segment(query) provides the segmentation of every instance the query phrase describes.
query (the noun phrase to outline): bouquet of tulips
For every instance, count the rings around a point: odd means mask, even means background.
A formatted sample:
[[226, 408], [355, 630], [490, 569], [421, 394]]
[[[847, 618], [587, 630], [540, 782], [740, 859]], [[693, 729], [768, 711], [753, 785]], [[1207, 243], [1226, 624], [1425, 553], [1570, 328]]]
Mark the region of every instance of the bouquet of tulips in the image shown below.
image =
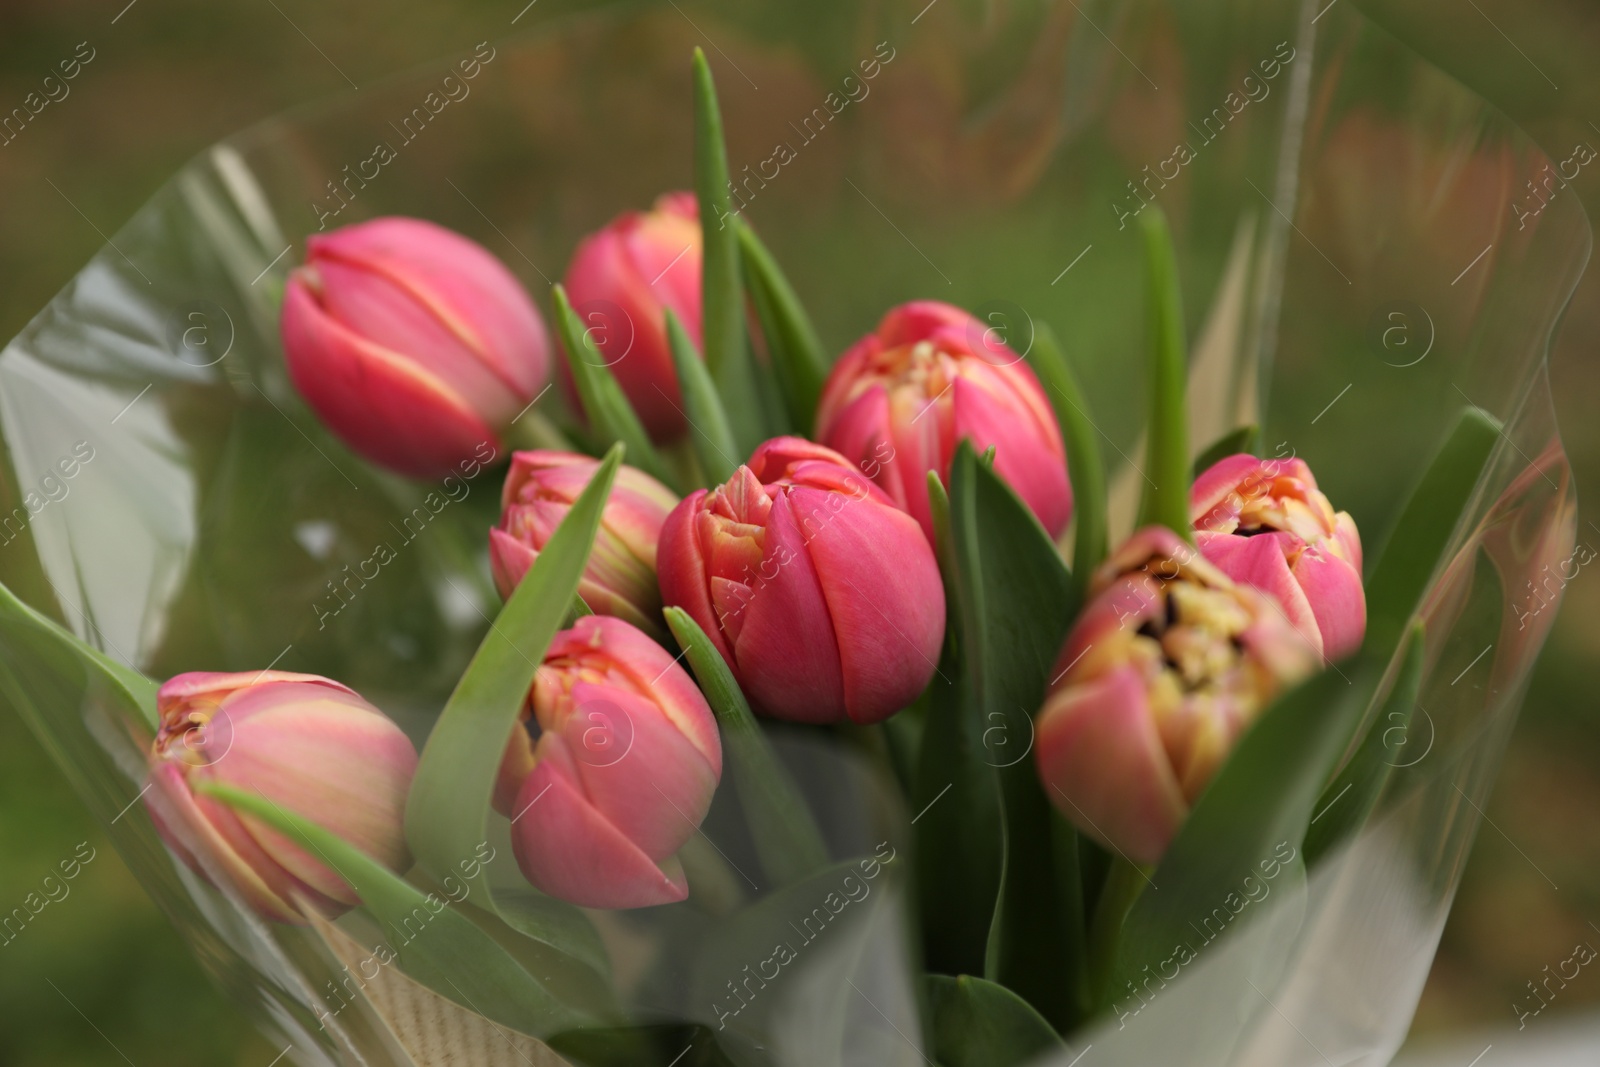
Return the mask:
[[[1386, 780], [1382, 735], [1410, 712], [1423, 659], [1416, 608], [1498, 432], [1482, 412], [1465, 410], [1377, 559], [1368, 566], [1356, 522], [1318, 489], [1310, 457], [1258, 455], [1254, 426], [1191, 456], [1185, 422], [1187, 351], [1171, 243], [1157, 208], [1139, 214], [1148, 276], [1148, 441], [1133, 463], [1143, 494], [1132, 534], [1113, 541], [1099, 430], [1066, 359], [1042, 323], [1024, 345], [958, 307], [923, 300], [888, 309], [876, 329], [831, 361], [783, 271], [733, 203], [712, 77], [696, 55], [696, 187], [621, 217], [580, 244], [545, 317], [504, 264], [471, 240], [418, 218], [380, 218], [312, 235], [282, 294], [281, 332], [288, 375], [307, 406], [354, 454], [409, 479], [502, 484], [500, 522], [483, 532], [483, 564], [505, 602], [422, 744], [340, 681], [279, 671], [179, 674], [158, 687], [29, 614], [152, 724], [146, 810], [181, 863], [267, 921], [339, 931], [362, 956], [312, 1002], [324, 1029], [367, 987], [391, 971], [578, 1064], [931, 1063], [999, 1067], [1070, 1049], [1089, 1024], [1124, 1025], [1218, 937], [1236, 938], [1269, 887], [1295, 883], [1367, 818]], [[829, 777], [801, 773], [822, 738], [854, 759]], [[322, 622], [371, 577], [358, 567], [316, 609]], [[899, 788], [878, 804], [860, 768]]]

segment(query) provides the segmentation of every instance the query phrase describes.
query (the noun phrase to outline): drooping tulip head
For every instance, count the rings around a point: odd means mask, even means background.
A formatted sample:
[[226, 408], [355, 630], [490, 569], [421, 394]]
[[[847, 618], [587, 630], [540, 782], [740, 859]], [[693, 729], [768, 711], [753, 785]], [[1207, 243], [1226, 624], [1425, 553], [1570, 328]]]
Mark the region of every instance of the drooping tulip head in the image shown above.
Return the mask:
[[1263, 459], [1243, 453], [1221, 459], [1198, 477], [1191, 491], [1191, 513], [1199, 549], [1208, 560], [1233, 579], [1274, 596], [1296, 629], [1314, 639], [1318, 653], [1333, 661], [1359, 649], [1365, 633], [1366, 611], [1362, 578], [1362, 548], [1356, 527], [1348, 512], [1336, 512], [1301, 459]]
[[403, 825], [406, 796], [418, 761], [414, 746], [395, 723], [347, 687], [319, 676], [272, 671], [236, 673], [192, 673], [175, 676], [160, 688], [157, 701], [161, 724], [151, 752], [149, 810], [165, 841], [192, 869], [210, 879], [224, 878], [262, 915], [285, 923], [302, 923], [307, 908], [328, 916], [360, 903], [353, 890], [326, 862], [258, 820], [193, 789], [201, 782], [220, 784], [265, 797], [286, 811], [320, 825], [398, 873], [410, 866]]
[[[671, 491], [643, 472], [625, 465], [618, 468], [578, 593], [592, 611], [624, 619], [651, 634], [662, 635], [661, 600], [656, 574], [657, 546], [663, 521], [679, 500]], [[573, 453], [533, 451], [514, 453], [502, 496], [502, 516], [498, 527], [490, 531], [490, 562], [501, 597], [508, 599], [599, 467], [598, 460]]]
[[1316, 663], [1315, 651], [1266, 595], [1231, 580], [1165, 527], [1147, 527], [1134, 534], [1094, 575], [1092, 600], [1069, 634], [1053, 672], [1055, 680], [1036, 719], [1036, 765], [1048, 795], [1061, 813], [1085, 833], [1140, 864], [1157, 863], [1198, 797], [1243, 732], [1279, 692], [1310, 673]]
[[801, 722], [878, 722], [906, 706], [921, 692], [935, 670], [945, 622], [943, 587], [931, 548], [914, 520], [840, 454], [794, 436], [766, 441], [724, 485], [690, 494], [671, 514], [661, 532], [659, 574], [664, 602], [684, 609], [710, 637], [758, 710], [774, 717]]
[[495, 808], [512, 819], [513, 849], [523, 874], [540, 891], [584, 907], [636, 908], [684, 900], [688, 886], [676, 853], [704, 820], [722, 772], [721, 746], [714, 718], [701, 692], [669, 653], [627, 622], [606, 616], [585, 616], [571, 629], [557, 634], [538, 669], [522, 721], [514, 732], [501, 766], [494, 797]]
[[817, 414], [817, 439], [861, 466], [892, 499], [916, 518], [931, 542], [933, 534], [925, 477], [931, 469], [947, 480], [957, 445], [966, 438], [980, 454], [995, 446], [994, 469], [1018, 494], [1054, 538], [1066, 527], [1073, 509], [1062, 440], [1049, 403], [1035, 375], [995, 330], [961, 309], [935, 301], [916, 301], [891, 309], [874, 332], [861, 339], [836, 363], [825, 385]]
[[298, 391], [323, 422], [353, 450], [386, 468], [417, 478], [444, 477], [488, 445], [498, 454], [501, 434], [549, 381], [550, 345], [545, 325], [528, 294], [508, 269], [485, 248], [453, 231], [417, 218], [385, 217], [308, 237], [306, 264], [291, 272], [285, 292], [281, 328], [288, 373]]
[[625, 213], [580, 243], [563, 281], [573, 308], [652, 439], [665, 442], [681, 436], [687, 428], [679, 384], [667, 339], [664, 314], [670, 308], [698, 349], [702, 343], [701, 306], [702, 237], [694, 194], [674, 191], [658, 197], [651, 211]]

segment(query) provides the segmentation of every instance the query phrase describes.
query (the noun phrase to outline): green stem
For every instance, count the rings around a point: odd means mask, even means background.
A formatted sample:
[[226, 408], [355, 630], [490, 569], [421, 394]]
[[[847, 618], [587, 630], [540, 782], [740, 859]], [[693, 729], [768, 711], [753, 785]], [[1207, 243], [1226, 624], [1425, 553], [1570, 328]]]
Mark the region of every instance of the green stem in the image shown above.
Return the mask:
[[1089, 968], [1092, 1000], [1097, 1009], [1107, 1007], [1115, 998], [1109, 986], [1121, 940], [1123, 924], [1134, 903], [1149, 884], [1149, 872], [1118, 854], [1112, 860], [1089, 930]]
[[1189, 461], [1185, 400], [1187, 352], [1176, 259], [1166, 219], [1159, 209], [1152, 206], [1138, 217], [1145, 245], [1149, 293], [1149, 379], [1150, 399], [1146, 483], [1138, 525], [1162, 524], [1192, 543], [1193, 537], [1189, 513]]

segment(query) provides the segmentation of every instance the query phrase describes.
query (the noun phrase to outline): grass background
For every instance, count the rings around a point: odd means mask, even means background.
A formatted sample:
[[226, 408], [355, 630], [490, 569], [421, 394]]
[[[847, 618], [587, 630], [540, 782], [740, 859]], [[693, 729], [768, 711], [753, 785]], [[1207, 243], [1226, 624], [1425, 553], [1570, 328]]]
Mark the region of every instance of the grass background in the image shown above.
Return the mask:
[[[0, 338], [18, 331], [170, 174], [204, 146], [264, 116], [349, 89], [323, 51], [358, 83], [434, 58], [445, 43], [500, 36], [526, 0], [358, 0], [319, 6], [300, 0], [240, 0], [224, 5], [178, 0], [0, 0], [0, 109], [16, 104], [84, 40], [96, 51], [66, 100], [51, 105], [0, 157]], [[9, 909], [83, 844], [95, 851], [64, 899], [47, 907], [16, 941], [0, 950], [0, 1067], [68, 1067], [122, 1064], [267, 1066], [278, 1053], [218, 995], [21, 722], [0, 715], [0, 904]], [[1544, 966], [1562, 960], [1600, 914], [1600, 727], [1592, 672], [1600, 646], [1600, 580], [1583, 574], [1571, 586], [1497, 787], [1418, 1017], [1417, 1033], [1512, 1021], [1511, 1003]], [[1560, 159], [1577, 139], [1600, 138], [1599, 18], [1579, 0], [1365, 0], [1364, 9], [1503, 108]], [[1600, 282], [1592, 269], [1581, 286], [1551, 364], [1558, 408], [1581, 491], [1600, 483], [1600, 421], [1593, 416], [1600, 385]], [[1600, 1003], [1600, 977], [1586, 971], [1563, 992], [1550, 1014], [1583, 1012]], [[1591, 168], [1574, 185], [1593, 217], [1600, 208], [1600, 176]], [[1580, 540], [1600, 545], [1593, 508], [1580, 511]], [[518, 26], [522, 28], [549, 11], [549, 0]]]

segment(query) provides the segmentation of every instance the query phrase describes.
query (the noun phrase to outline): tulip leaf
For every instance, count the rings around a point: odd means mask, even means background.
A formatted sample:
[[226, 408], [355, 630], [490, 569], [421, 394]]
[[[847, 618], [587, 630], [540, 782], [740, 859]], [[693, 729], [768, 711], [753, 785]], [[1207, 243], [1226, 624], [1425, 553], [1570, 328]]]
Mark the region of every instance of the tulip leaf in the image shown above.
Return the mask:
[[1321, 795], [1306, 838], [1304, 851], [1307, 868], [1312, 867], [1325, 853], [1365, 823], [1395, 767], [1397, 758], [1405, 758], [1389, 740], [1397, 732], [1405, 738], [1419, 692], [1424, 668], [1424, 628], [1421, 620], [1414, 622], [1406, 634], [1404, 655], [1397, 681], [1352, 758]]
[[7, 587], [0, 583], [0, 642], [10, 654], [25, 653], [25, 657], [42, 660], [63, 652], [81, 665], [87, 678], [97, 678], [110, 686], [120, 702], [133, 711], [152, 733], [159, 728], [156, 697], [159, 685], [136, 670], [112, 659], [86, 643], [56, 622], [23, 602]]
[[626, 448], [630, 464], [669, 486], [673, 483], [646, 431], [581, 320], [572, 307], [563, 286], [556, 284], [551, 291], [558, 336], [593, 440], [601, 448], [620, 441]]
[[610, 963], [597, 931], [580, 909], [568, 903], [540, 893], [528, 886], [508, 887], [501, 885], [494, 889], [492, 912], [513, 929], [524, 936], [562, 952], [588, 967], [599, 975], [609, 975]]
[[1087, 1004], [1078, 870], [1058, 870], [1053, 811], [1034, 767], [1034, 714], [1042, 703], [1061, 644], [1077, 611], [1073, 583], [1053, 544], [1033, 513], [989, 466], [979, 462], [970, 445], [962, 443], [952, 465], [950, 500], [952, 556], [955, 564], [961, 712], [969, 730], [977, 723], [981, 750], [970, 753], [990, 768], [998, 783], [1000, 816], [1000, 884], [985, 947], [983, 977], [1011, 988], [1062, 1029], [1072, 1025]]
[[795, 783], [770, 746], [726, 662], [696, 621], [680, 608], [670, 606], [663, 611], [670, 629], [681, 646], [718, 721], [728, 762], [748, 816], [757, 851], [766, 873], [783, 883], [796, 882], [828, 863], [826, 846]]
[[1107, 987], [1099, 991], [1104, 1004], [1126, 995], [1147, 967], [1157, 971], [1180, 945], [1197, 955], [1210, 940], [1201, 931], [1228, 932], [1253, 920], [1262, 910], [1229, 907], [1247, 894], [1246, 878], [1271, 881], [1274, 872], [1299, 861], [1306, 832], [1329, 773], [1343, 752], [1370, 695], [1370, 686], [1352, 683], [1338, 670], [1325, 670], [1276, 700], [1244, 735], [1202, 795], [1124, 920]]
[[1257, 424], [1249, 424], [1224, 435], [1200, 452], [1192, 466], [1191, 477], [1196, 478], [1222, 459], [1241, 453], [1253, 453], [1258, 443], [1260, 430]]
[[436, 895], [423, 892], [333, 832], [289, 812], [265, 796], [212, 782], [199, 782], [194, 788], [283, 833], [324, 861], [353, 887], [367, 913], [393, 937], [387, 943], [407, 974], [449, 1000], [501, 1024], [537, 1038], [590, 1021], [566, 1005], [485, 933]]
[[1500, 422], [1476, 406], [1464, 409], [1402, 511], [1366, 581], [1368, 623], [1364, 651], [1385, 658], [1395, 646], [1429, 582], [1477, 486], [1478, 480], [1500, 433]]
[[1055, 411], [1065, 447], [1072, 490], [1076, 526], [1072, 573], [1078, 603], [1085, 601], [1092, 572], [1104, 559], [1108, 550], [1108, 511], [1106, 475], [1098, 441], [1099, 432], [1088, 412], [1088, 403], [1049, 325], [1039, 323], [1029, 355]]
[[[619, 444], [610, 450], [494, 621], [435, 724], [422, 753], [406, 805], [406, 839], [424, 869], [437, 878], [453, 876], [487, 835], [489, 806], [499, 766], [543, 655], [566, 617], [584, 571], [623, 451]], [[490, 901], [494, 900], [481, 871], [469, 879]], [[584, 951], [564, 943], [552, 945], [581, 959]], [[514, 916], [507, 923], [520, 928]]]
[[925, 978], [934, 1040], [934, 1057], [942, 1067], [1023, 1067], [1051, 1051], [1065, 1051], [1066, 1047], [1046, 1020], [1033, 1007], [1006, 987], [972, 976], [953, 977], [934, 974]]
[[741, 454], [749, 454], [765, 437], [761, 406], [745, 332], [745, 303], [742, 288], [738, 236], [733, 221], [722, 119], [712, 74], [702, 50], [696, 47], [693, 58], [695, 125], [695, 181], [703, 241], [702, 264], [702, 333], [707, 367], [722, 397]]
[[807, 429], [814, 425], [818, 402], [829, 371], [829, 361], [812, 323], [797, 295], [774, 258], [750, 226], [740, 217], [734, 223], [738, 234], [745, 279], [790, 418], [796, 426]]
[[722, 402], [699, 354], [675, 313], [668, 309], [666, 313], [666, 329], [690, 429], [692, 445], [702, 471], [711, 485], [724, 483], [733, 475], [739, 465], [741, 453], [733, 436]]
[[1149, 414], [1146, 480], [1138, 525], [1162, 524], [1192, 543], [1193, 537], [1189, 513], [1190, 470], [1185, 402], [1187, 351], [1179, 280], [1174, 249], [1164, 214], [1154, 206], [1140, 213], [1138, 222], [1144, 242], [1147, 268], [1149, 312], [1148, 364]]

